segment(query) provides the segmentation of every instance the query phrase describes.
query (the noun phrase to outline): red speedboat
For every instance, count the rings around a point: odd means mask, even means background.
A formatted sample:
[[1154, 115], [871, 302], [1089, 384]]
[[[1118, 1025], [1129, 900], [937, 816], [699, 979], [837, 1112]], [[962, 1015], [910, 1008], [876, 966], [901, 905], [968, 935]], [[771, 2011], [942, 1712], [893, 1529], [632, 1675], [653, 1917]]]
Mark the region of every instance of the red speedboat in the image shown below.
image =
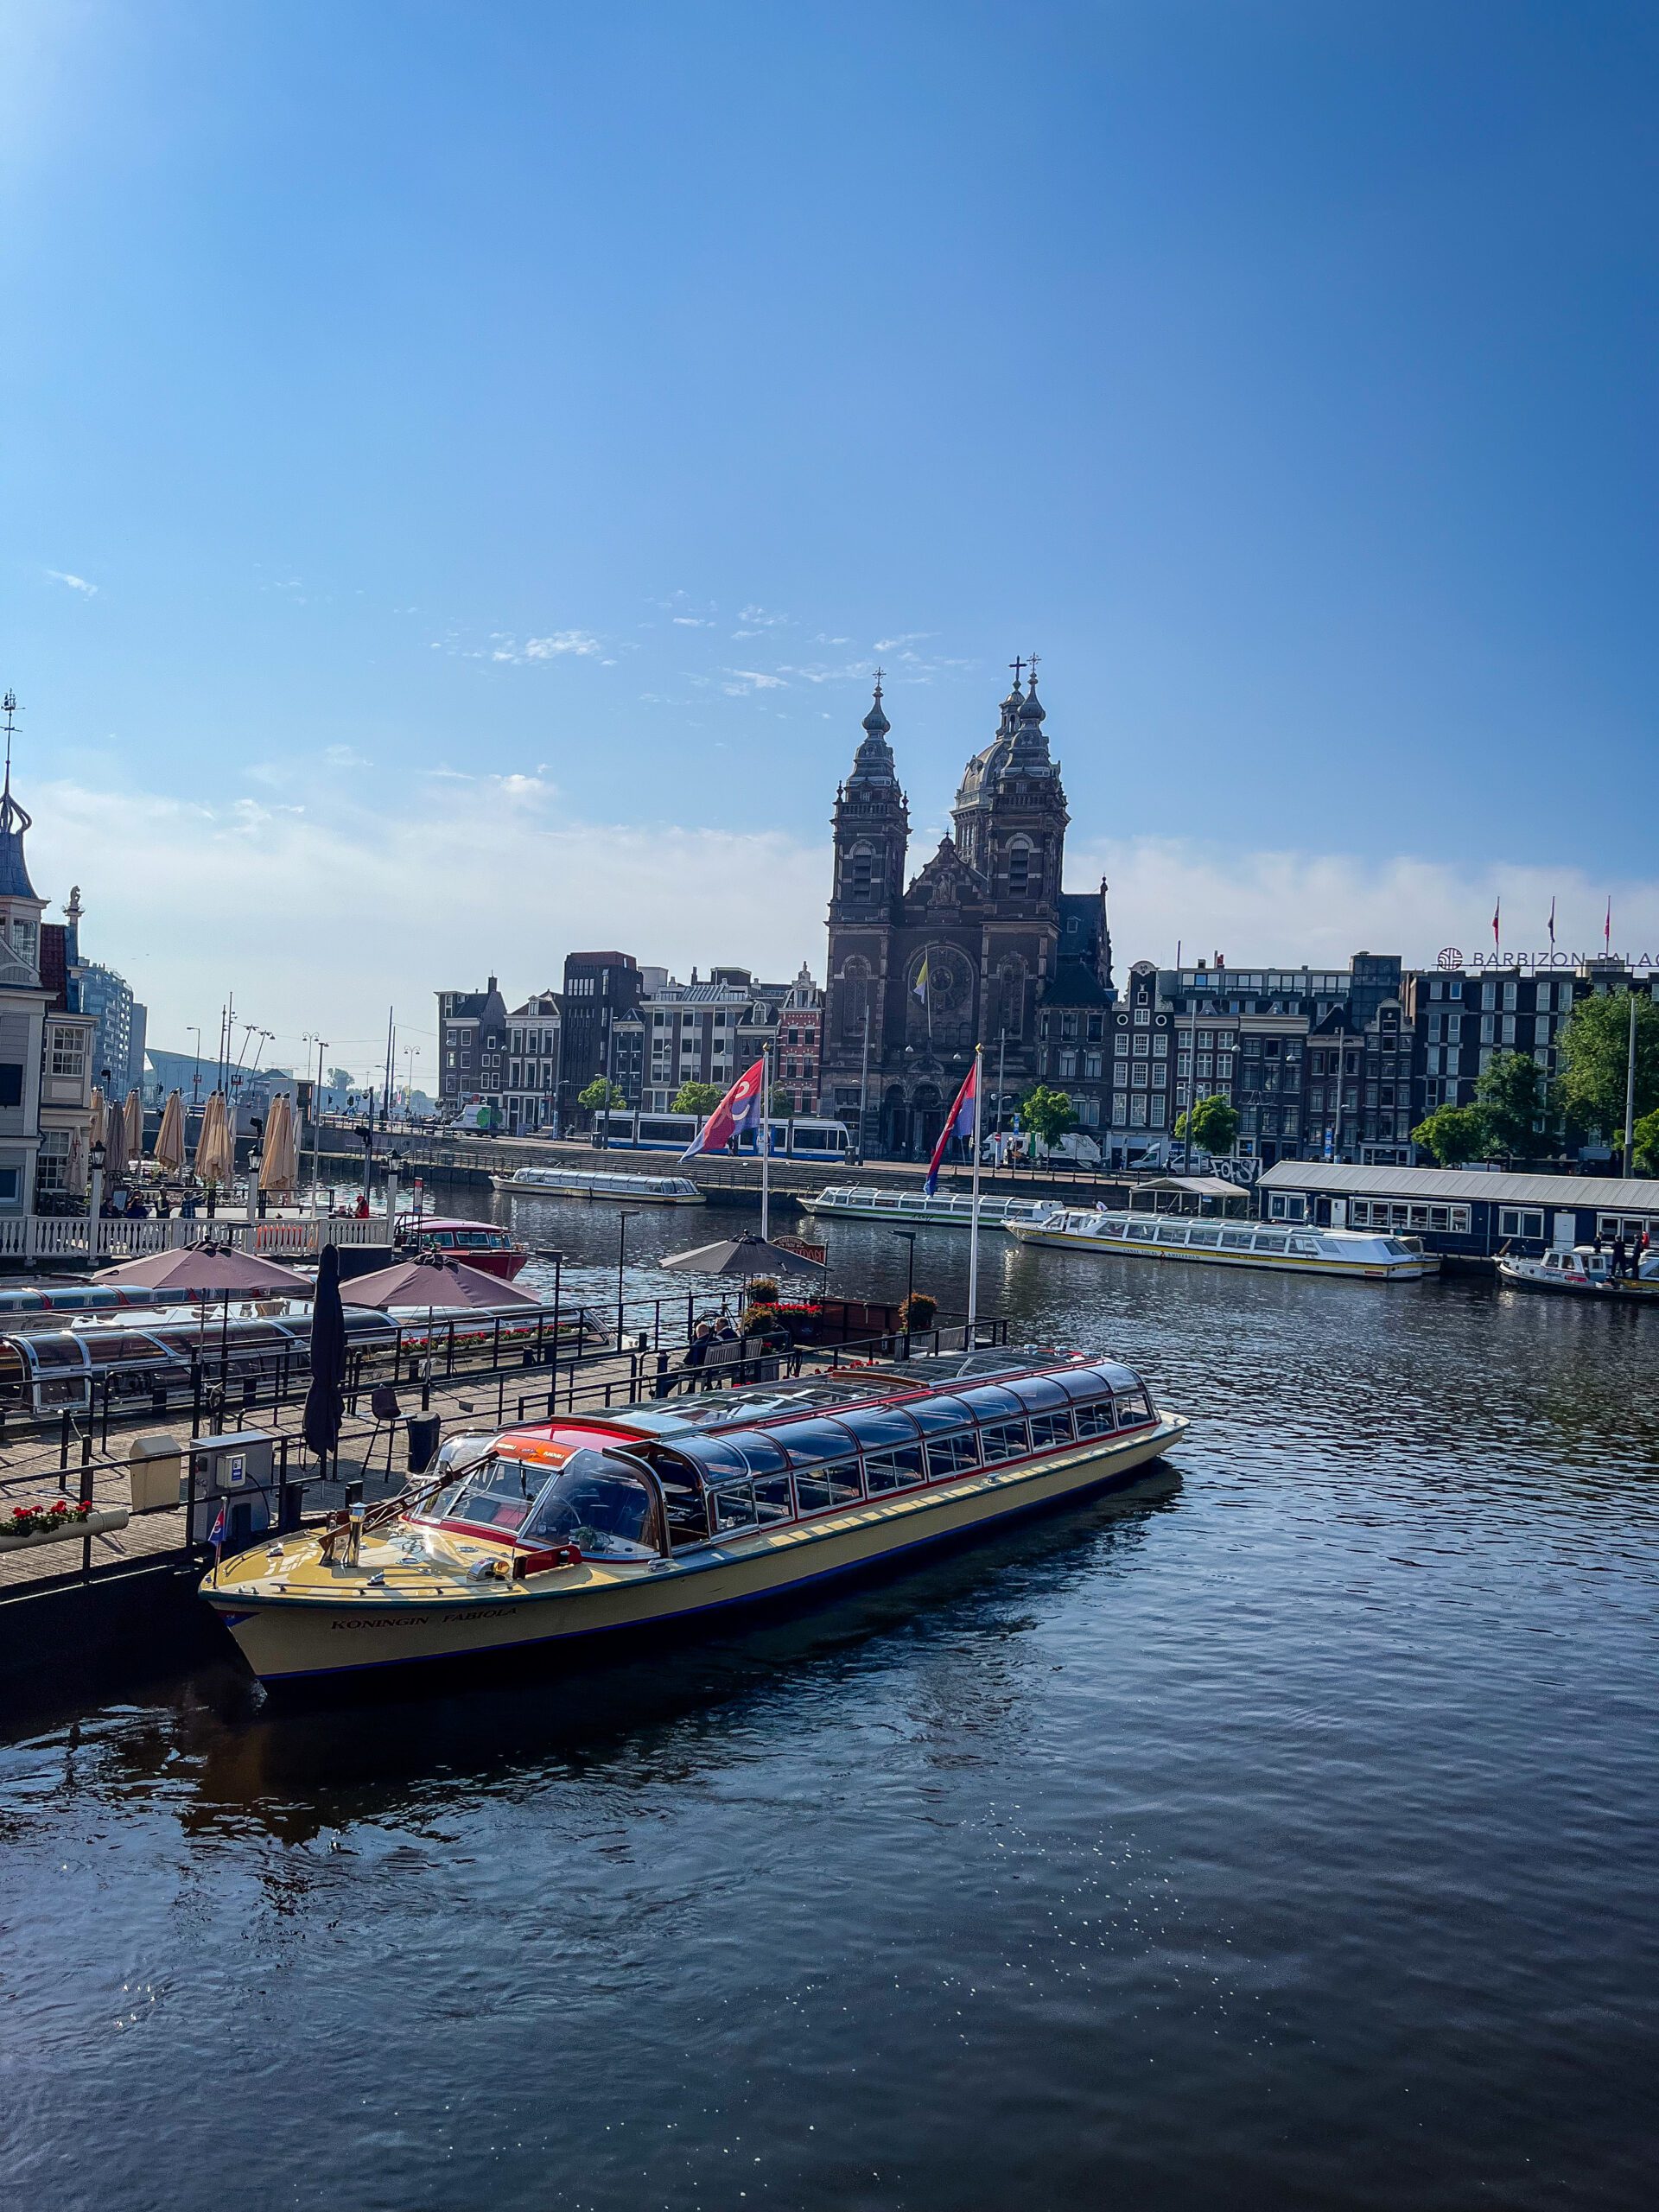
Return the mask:
[[443, 1258], [453, 1258], [468, 1267], [511, 1281], [527, 1264], [530, 1249], [499, 1226], [474, 1220], [440, 1217], [409, 1213], [397, 1217], [393, 1240], [399, 1250], [432, 1249]]

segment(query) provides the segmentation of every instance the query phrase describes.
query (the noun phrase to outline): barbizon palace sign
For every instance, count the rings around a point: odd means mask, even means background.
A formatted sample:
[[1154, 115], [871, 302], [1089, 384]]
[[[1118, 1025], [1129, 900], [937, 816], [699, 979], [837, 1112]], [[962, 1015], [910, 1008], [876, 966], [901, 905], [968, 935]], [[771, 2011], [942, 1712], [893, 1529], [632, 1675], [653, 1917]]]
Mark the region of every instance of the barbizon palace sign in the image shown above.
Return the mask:
[[1647, 952], [1633, 957], [1606, 953], [1591, 956], [1554, 950], [1532, 952], [1505, 950], [1476, 953], [1467, 957], [1459, 949], [1448, 947], [1440, 952], [1436, 965], [1444, 971], [1486, 969], [1572, 969], [1598, 963], [1636, 971], [1659, 969], [1659, 957]]

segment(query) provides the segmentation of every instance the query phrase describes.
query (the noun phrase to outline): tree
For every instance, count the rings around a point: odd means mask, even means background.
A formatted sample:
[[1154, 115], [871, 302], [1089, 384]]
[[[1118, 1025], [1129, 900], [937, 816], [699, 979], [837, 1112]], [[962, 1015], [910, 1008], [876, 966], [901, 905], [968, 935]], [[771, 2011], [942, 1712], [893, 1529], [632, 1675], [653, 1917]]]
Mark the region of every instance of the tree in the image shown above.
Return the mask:
[[354, 1078], [349, 1071], [342, 1068], [335, 1067], [328, 1071], [327, 1081], [327, 1087], [340, 1091], [349, 1090], [354, 1087]]
[[723, 1095], [721, 1089], [715, 1084], [689, 1078], [682, 1084], [672, 1102], [671, 1110], [675, 1113], [705, 1116], [713, 1111]]
[[1216, 1157], [1230, 1154], [1238, 1135], [1239, 1116], [1229, 1099], [1218, 1094], [1198, 1099], [1192, 1109], [1178, 1116], [1174, 1134], [1178, 1141], [1192, 1145]]
[[626, 1094], [620, 1085], [601, 1074], [594, 1077], [578, 1096], [577, 1106], [594, 1113], [624, 1109], [627, 1103]]
[[[1630, 993], [1611, 993], [1586, 997], [1575, 1002], [1558, 1036], [1563, 1071], [1560, 1082], [1560, 1100], [1571, 1119], [1610, 1141], [1623, 1137], [1630, 1019]], [[1645, 994], [1635, 995], [1637, 1039], [1636, 1113], [1638, 1122], [1659, 1108], [1659, 1005]]]
[[1039, 1084], [1020, 1103], [1017, 1112], [1020, 1128], [1046, 1146], [1051, 1146], [1077, 1126], [1078, 1117], [1068, 1094]]
[[1534, 1159], [1550, 1148], [1549, 1121], [1553, 1106], [1543, 1072], [1530, 1054], [1511, 1052], [1494, 1054], [1476, 1084], [1476, 1103], [1484, 1119], [1489, 1153], [1520, 1160]]
[[1645, 1176], [1659, 1175], [1659, 1109], [1637, 1119], [1634, 1130], [1633, 1163]]
[[797, 1109], [793, 1093], [785, 1086], [774, 1084], [771, 1094], [770, 1117], [773, 1119], [793, 1119]]
[[1429, 1152], [1441, 1166], [1451, 1167], [1486, 1156], [1491, 1147], [1491, 1132], [1486, 1116], [1481, 1108], [1443, 1105], [1434, 1110], [1412, 1131], [1413, 1142]]

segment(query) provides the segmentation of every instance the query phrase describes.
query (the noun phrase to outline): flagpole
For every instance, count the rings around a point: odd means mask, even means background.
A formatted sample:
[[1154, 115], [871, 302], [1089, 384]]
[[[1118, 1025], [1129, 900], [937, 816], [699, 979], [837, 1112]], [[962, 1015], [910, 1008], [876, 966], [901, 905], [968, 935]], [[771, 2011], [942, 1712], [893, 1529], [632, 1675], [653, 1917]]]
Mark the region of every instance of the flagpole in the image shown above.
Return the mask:
[[976, 1044], [974, 1065], [975, 1091], [972, 1137], [972, 1192], [970, 1218], [969, 1268], [967, 1305], [968, 1322], [968, 1348], [972, 1350], [976, 1322], [978, 1281], [978, 1249], [981, 1167], [981, 1114], [982, 1046]]
[[769, 1242], [769, 1221], [770, 1102], [772, 1085], [771, 1043], [769, 1039], [763, 1044], [761, 1101], [760, 1124], [761, 1161], [761, 1240]]

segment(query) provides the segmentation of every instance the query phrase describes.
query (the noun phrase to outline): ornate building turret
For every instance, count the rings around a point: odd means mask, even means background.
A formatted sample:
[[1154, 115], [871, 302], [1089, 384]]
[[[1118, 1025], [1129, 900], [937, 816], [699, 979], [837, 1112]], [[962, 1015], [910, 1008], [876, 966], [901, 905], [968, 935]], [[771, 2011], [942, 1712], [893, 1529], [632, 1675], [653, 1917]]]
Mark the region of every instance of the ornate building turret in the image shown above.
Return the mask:
[[836, 869], [830, 919], [861, 922], [889, 918], [902, 889], [909, 823], [906, 798], [899, 784], [888, 736], [891, 726], [883, 709], [880, 674], [878, 670], [873, 703], [861, 725], [864, 732], [849, 776], [838, 791], [833, 821]]

